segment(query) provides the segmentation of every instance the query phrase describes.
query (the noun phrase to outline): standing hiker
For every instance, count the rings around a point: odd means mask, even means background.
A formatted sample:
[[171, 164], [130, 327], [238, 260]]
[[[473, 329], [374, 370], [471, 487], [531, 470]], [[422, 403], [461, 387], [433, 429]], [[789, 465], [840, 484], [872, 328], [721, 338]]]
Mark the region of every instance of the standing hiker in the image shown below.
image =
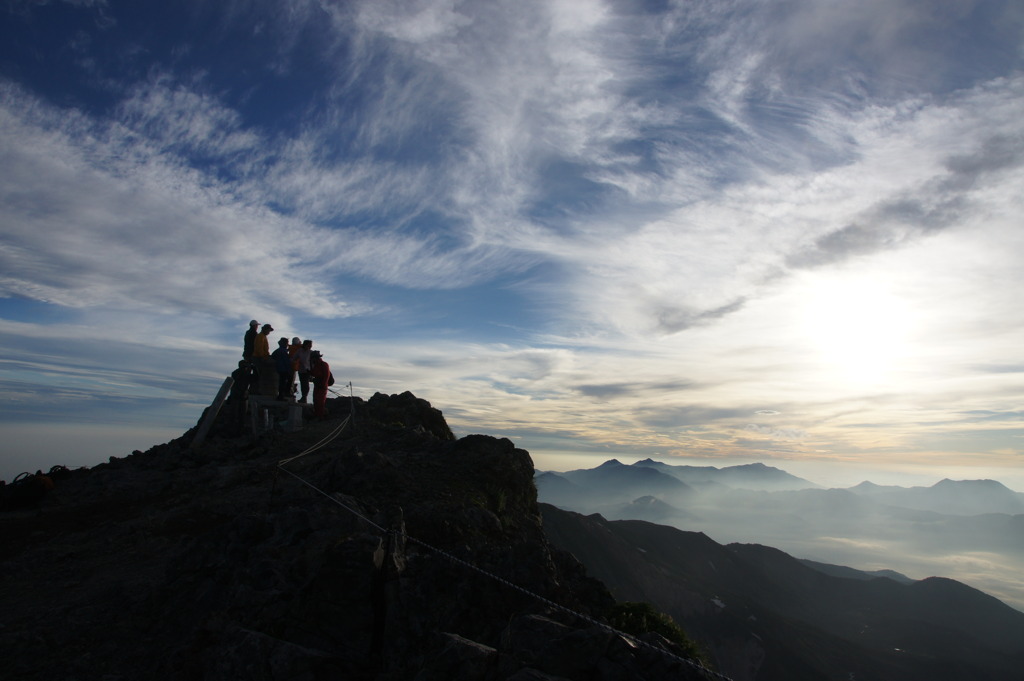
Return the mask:
[[326, 402], [328, 387], [334, 383], [328, 362], [324, 361], [319, 351], [311, 351], [311, 376], [314, 385], [313, 392], [314, 418], [327, 418]]
[[293, 362], [297, 369], [300, 386], [301, 397], [298, 402], [304, 404], [307, 402], [307, 397], [309, 393], [310, 383], [310, 358], [312, 350], [312, 341], [306, 338], [293, 357]]
[[272, 395], [277, 383], [277, 374], [271, 356], [268, 337], [270, 332], [274, 330], [270, 324], [264, 324], [260, 332], [254, 339], [252, 361], [256, 370], [258, 379], [253, 393], [260, 395]]
[[273, 352], [271, 356], [278, 378], [277, 399], [281, 401], [287, 400], [291, 398], [291, 367], [292, 363], [288, 348], [288, 338], [281, 338], [278, 343], [278, 348]]
[[299, 363], [296, 355], [301, 348], [301, 341], [299, 337], [293, 337], [288, 348], [289, 355], [291, 362], [291, 369], [289, 379], [289, 395], [292, 396], [295, 394], [295, 380], [299, 367]]
[[249, 327], [244, 336], [243, 349], [243, 359], [248, 362], [253, 356], [255, 338], [258, 334], [257, 327], [259, 326], [259, 322], [255, 319], [250, 321]]
[[268, 336], [275, 329], [269, 324], [264, 324], [260, 332], [255, 337], [253, 343], [253, 348], [252, 357], [257, 360], [269, 359], [271, 355]]

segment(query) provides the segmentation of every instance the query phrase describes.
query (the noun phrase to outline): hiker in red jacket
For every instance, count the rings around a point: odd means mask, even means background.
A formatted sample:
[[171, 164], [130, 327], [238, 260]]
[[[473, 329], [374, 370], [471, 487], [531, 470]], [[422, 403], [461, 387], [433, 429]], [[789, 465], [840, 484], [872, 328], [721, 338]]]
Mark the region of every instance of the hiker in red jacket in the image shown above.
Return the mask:
[[334, 383], [328, 363], [324, 361], [319, 351], [311, 351], [310, 356], [310, 364], [311, 368], [310, 377], [314, 383], [313, 394], [314, 417], [323, 418], [327, 417], [326, 403], [328, 386]]

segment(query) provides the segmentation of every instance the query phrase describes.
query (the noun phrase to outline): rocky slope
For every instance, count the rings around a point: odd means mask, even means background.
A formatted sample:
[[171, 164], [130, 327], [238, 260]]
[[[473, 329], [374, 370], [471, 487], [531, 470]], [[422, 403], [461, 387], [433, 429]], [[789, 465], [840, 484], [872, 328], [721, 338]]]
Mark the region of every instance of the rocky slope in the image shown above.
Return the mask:
[[[222, 418], [201, 447], [189, 447], [194, 430], [177, 440], [91, 469], [67, 472], [36, 507], [0, 514], [0, 644], [1, 676], [25, 681], [59, 679], [382, 679], [703, 679], [710, 675], [676, 657], [658, 652], [672, 645], [651, 633], [642, 646], [571, 612], [600, 619], [613, 601], [604, 585], [586, 576], [576, 559], [551, 547], [544, 535], [529, 455], [507, 440], [475, 435], [456, 440], [438, 410], [407, 393], [331, 401], [332, 417], [293, 433], [273, 433], [255, 441], [235, 436]], [[301, 454], [335, 434], [329, 443], [279, 468], [279, 461]], [[355, 421], [337, 432], [351, 408]]]

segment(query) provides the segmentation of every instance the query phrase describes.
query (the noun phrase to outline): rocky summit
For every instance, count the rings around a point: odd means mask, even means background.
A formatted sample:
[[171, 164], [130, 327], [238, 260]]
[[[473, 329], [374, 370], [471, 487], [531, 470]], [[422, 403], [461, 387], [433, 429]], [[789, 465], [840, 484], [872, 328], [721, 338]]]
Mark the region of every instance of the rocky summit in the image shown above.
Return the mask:
[[362, 679], [516, 679], [715, 679], [656, 632], [627, 637], [606, 625], [605, 616], [615, 604], [604, 585], [588, 576], [572, 555], [554, 549], [544, 536], [529, 455], [508, 440], [481, 435], [454, 438], [440, 411], [406, 393], [330, 400], [330, 416], [293, 432], [274, 431], [255, 439], [237, 432], [222, 415], [202, 443], [193, 446], [196, 428], [176, 440], [87, 469], [54, 472], [54, 487], [32, 506], [0, 513], [0, 678], [32, 680], [225, 679], [277, 680]]

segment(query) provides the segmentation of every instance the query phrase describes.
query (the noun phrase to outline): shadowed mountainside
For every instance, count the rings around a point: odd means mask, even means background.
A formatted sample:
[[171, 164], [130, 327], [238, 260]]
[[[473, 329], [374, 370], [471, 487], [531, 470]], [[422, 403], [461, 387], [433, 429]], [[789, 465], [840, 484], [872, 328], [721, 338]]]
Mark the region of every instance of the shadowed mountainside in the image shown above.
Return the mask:
[[[608, 521], [598, 515], [585, 516], [542, 504], [546, 532], [553, 544], [572, 553], [620, 599], [649, 601], [670, 615], [697, 639], [705, 642], [721, 671], [737, 681], [760, 679], [868, 679], [898, 681], [929, 681], [973, 679], [1019, 679], [1024, 656], [1024, 614], [981, 592], [953, 580], [934, 578], [908, 583], [860, 574], [854, 578], [840, 577], [806, 565], [776, 549], [757, 545], [719, 545], [704, 535], [637, 520]], [[826, 565], [829, 572], [842, 569]]]
[[[1, 514], [0, 654], [4, 677], [27, 681], [89, 679], [301, 679], [418, 679], [702, 679], [707, 673], [659, 650], [675, 648], [657, 634], [645, 634], [641, 646], [535, 596], [591, 618], [602, 618], [614, 602], [603, 585], [587, 576], [576, 559], [551, 547], [543, 533], [529, 455], [506, 440], [476, 434], [456, 440], [438, 410], [409, 393], [353, 401], [355, 421], [338, 433], [342, 414], [290, 434], [272, 433], [256, 441], [233, 436], [222, 418], [201, 447], [190, 448], [194, 429], [177, 440], [91, 469], [67, 472], [35, 509]], [[278, 468], [278, 462], [310, 450], [334, 433], [337, 438], [311, 452]], [[348, 399], [331, 401], [331, 411], [350, 411]]]

